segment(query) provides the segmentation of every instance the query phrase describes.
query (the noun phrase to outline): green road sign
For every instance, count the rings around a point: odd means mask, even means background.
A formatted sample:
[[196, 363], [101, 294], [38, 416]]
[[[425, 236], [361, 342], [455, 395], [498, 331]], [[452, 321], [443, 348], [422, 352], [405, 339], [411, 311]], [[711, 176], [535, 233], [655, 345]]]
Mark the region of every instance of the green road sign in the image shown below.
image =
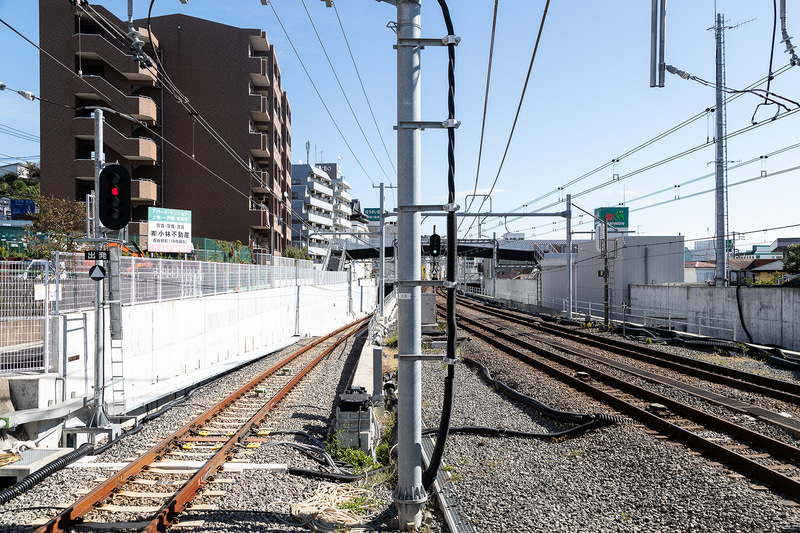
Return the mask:
[[370, 222], [380, 222], [380, 208], [365, 208], [364, 213], [367, 217]]

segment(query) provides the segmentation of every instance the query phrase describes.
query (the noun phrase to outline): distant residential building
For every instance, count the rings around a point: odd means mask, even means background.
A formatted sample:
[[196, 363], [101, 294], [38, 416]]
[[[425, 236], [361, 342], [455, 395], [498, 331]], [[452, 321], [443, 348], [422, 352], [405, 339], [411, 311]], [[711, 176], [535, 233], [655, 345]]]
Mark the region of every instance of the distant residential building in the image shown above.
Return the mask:
[[[239, 242], [278, 255], [290, 242], [291, 219], [287, 201], [290, 189], [291, 112], [274, 49], [263, 30], [238, 28], [183, 15], [156, 16], [150, 20], [153, 35], [148, 34], [146, 21], [133, 21], [148, 55], [164, 64], [149, 67], [134, 60], [129, 44], [116, 36], [128, 33], [128, 25], [97, 4], [88, 9], [80, 2], [39, 1], [40, 46], [55, 57], [40, 56], [41, 97], [65, 106], [49, 106], [41, 118], [42, 186], [43, 194], [83, 201], [94, 185], [94, 122], [91, 107], [111, 108], [137, 119], [138, 123], [109, 112], [104, 113], [104, 155], [107, 163], [119, 163], [131, 172], [134, 209], [129, 231], [146, 249], [148, 206], [192, 211], [192, 236]], [[162, 82], [161, 72], [165, 72], [190, 105], [170, 93]], [[200, 125], [204, 120], [229, 145], [226, 149]]]
[[779, 259], [783, 256], [779, 253], [774, 255], [772, 245], [752, 245], [751, 249], [740, 252], [736, 254], [736, 258], [745, 259]]
[[715, 262], [697, 261], [686, 261], [684, 269], [684, 283], [709, 283], [714, 281], [715, 269]]
[[334, 231], [341, 233], [349, 233], [351, 228], [350, 216], [352, 212], [350, 205], [352, 198], [350, 192], [351, 186], [341, 174], [341, 166], [337, 163], [320, 163], [317, 166], [330, 177], [334, 193], [333, 195], [334, 203], [333, 201], [334, 214], [333, 219]]
[[369, 221], [367, 216], [363, 213], [360, 200], [354, 198], [350, 204], [352, 212], [350, 216], [351, 226], [351, 234], [357, 235], [368, 242], [369, 238], [368, 231], [369, 233]]
[[786, 259], [788, 252], [788, 246], [796, 244], [800, 244], [800, 238], [779, 238], [774, 241], [770, 247], [772, 254], [777, 256], [782, 259]]
[[300, 248], [307, 247], [309, 254], [315, 262], [321, 262], [326, 255], [329, 243], [334, 234], [333, 184], [329, 175], [316, 166], [301, 163], [292, 165], [292, 208], [294, 212], [292, 223], [292, 245]]
[[15, 174], [18, 177], [16, 178], [25, 180], [28, 178], [28, 174], [29, 170], [25, 165], [16, 163], [12, 164], [0, 166], [0, 177], [1, 177], [9, 173]]

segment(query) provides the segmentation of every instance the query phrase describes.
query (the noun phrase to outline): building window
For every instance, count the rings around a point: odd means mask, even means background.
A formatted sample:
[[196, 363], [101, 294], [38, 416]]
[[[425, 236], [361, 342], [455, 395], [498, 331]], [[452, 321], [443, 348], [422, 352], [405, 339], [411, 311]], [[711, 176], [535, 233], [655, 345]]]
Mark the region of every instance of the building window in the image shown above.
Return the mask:
[[299, 193], [295, 192], [293, 192], [292, 195], [292, 199], [294, 200], [299, 199]]

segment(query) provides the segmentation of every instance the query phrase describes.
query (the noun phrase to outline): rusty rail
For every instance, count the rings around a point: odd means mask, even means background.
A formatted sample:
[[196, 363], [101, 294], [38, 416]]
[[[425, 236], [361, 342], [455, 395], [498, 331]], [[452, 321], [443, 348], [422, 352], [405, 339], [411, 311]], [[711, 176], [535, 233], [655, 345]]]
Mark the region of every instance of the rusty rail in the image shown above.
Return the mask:
[[520, 339], [492, 329], [491, 336], [482, 332], [488, 326], [463, 316], [459, 316], [459, 327], [510, 355], [624, 413], [636, 420], [711, 455], [745, 474], [754, 476], [777, 489], [795, 498], [800, 498], [800, 482], [770, 468], [659, 417], [569, 374], [563, 372], [499, 340], [499, 338], [573, 369], [591, 373], [597, 380], [650, 401], [663, 404], [674, 412], [733, 435], [794, 461], [800, 460], [800, 449], [748, 429], [695, 408], [642, 388], [521, 340]]
[[[277, 372], [287, 364], [322, 343], [348, 329], [356, 328], [353, 334], [367, 321], [369, 317], [345, 326], [309, 344], [270, 368], [169, 436], [124, 468], [109, 478], [81, 499], [39, 528], [33, 533], [56, 533], [63, 532], [81, 521], [85, 515], [116, 490], [158, 459], [184, 437], [209, 421], [263, 381]], [[208, 480], [208, 473], [214, 471], [225, 462], [231, 449], [251, 427], [252, 418], [189, 480], [179, 490], [159, 511], [156, 518], [148, 525], [146, 531], [165, 531], [175, 516], [180, 513]], [[327, 349], [280, 391], [281, 398], [276, 401], [274, 397], [256, 414], [262, 417], [279, 402], [311, 368], [349, 335]]]

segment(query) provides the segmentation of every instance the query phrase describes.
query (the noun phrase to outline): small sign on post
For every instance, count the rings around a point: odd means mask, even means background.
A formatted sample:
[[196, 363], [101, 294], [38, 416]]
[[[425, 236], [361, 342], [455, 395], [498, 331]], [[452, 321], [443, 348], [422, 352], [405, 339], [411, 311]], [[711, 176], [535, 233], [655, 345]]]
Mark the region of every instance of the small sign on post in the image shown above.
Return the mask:
[[105, 261], [109, 259], [108, 252], [105, 250], [85, 250], [84, 252], [85, 260], [90, 261]]
[[99, 265], [94, 265], [89, 270], [89, 276], [92, 280], [96, 281], [100, 281], [104, 279], [106, 274], [103, 267]]

